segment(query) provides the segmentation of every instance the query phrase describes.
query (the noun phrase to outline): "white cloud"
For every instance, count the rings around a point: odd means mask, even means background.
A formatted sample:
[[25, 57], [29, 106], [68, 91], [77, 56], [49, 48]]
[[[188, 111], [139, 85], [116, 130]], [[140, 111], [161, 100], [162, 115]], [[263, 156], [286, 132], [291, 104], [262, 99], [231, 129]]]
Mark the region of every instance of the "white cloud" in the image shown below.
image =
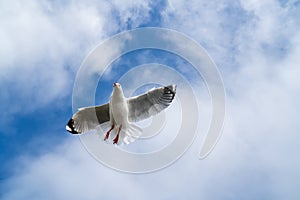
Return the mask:
[[[0, 63], [1, 89], [6, 90], [8, 101], [15, 105], [11, 105], [12, 113], [19, 112], [21, 108], [23, 113], [24, 112], [44, 106], [56, 99], [64, 97], [72, 91], [71, 81], [75, 71], [91, 46], [93, 44], [101, 39], [108, 33], [103, 31], [104, 23], [104, 18], [109, 20], [108, 13], [99, 11], [91, 5], [73, 2], [64, 4], [55, 4], [47, 1], [41, 2], [31, 1], [25, 3], [21, 1], [14, 1], [1, 6], [4, 14], [0, 19], [2, 24], [0, 32], [1, 48], [0, 53], [1, 59]], [[102, 10], [105, 11], [105, 5]], [[19, 103], [15, 102], [17, 98]]]
[[[67, 1], [60, 3], [49, 1], [30, 1], [28, 2], [18, 1], [12, 2], [2, 2], [0, 6], [1, 17], [0, 38], [1, 47], [0, 48], [0, 89], [6, 93], [0, 97], [1, 104], [0, 109], [5, 111], [1, 117], [1, 123], [7, 124], [12, 115], [20, 112], [25, 113], [46, 106], [56, 100], [64, 98], [72, 93], [72, 83], [74, 79], [76, 71], [87, 54], [95, 45], [112, 34], [120, 30], [119, 23], [126, 23], [127, 19], [120, 19], [114, 15], [116, 11], [122, 16], [127, 12], [126, 16], [131, 17], [134, 22], [137, 19], [136, 23], [141, 23], [148, 15], [143, 16], [139, 15], [142, 11], [146, 14], [149, 8], [146, 3], [140, 2], [136, 4], [133, 2], [127, 2], [120, 5], [115, 3], [90, 1], [86, 2], [76, 1]], [[9, 104], [10, 110], [6, 109], [7, 104]], [[131, 16], [129, 11], [135, 11]]]
[[[119, 197], [122, 195], [118, 193], [114, 193], [110, 184], [113, 183], [108, 177], [103, 175], [102, 173], [108, 170], [95, 166], [95, 161], [85, 152], [78, 140], [70, 139], [66, 144], [58, 147], [51, 152], [40, 157], [39, 162], [31, 158], [27, 158], [21, 163], [22, 171], [26, 171], [26, 174], [21, 173], [14, 181], [13, 177], [8, 185], [19, 188], [18, 192], [10, 191], [4, 199], [20, 199], [29, 198], [36, 199], [40, 198], [47, 199], [62, 199], [67, 198], [82, 199], [80, 198], [89, 199], [94, 199], [95, 194], [107, 195], [111, 193]], [[117, 191], [118, 183], [115, 187]]]
[[136, 0], [122, 1], [114, 0], [112, 1], [111, 1], [117, 12], [115, 14], [117, 15], [120, 20], [119, 28], [122, 29], [127, 29], [127, 25], [130, 28], [136, 28], [141, 24], [146, 22], [149, 16], [149, 12], [151, 8], [150, 5], [150, 1]]
[[[221, 70], [228, 94], [227, 114], [228, 118], [224, 130], [224, 134], [212, 155], [218, 157], [227, 154], [228, 158], [224, 162], [219, 164], [226, 168], [232, 168], [231, 174], [241, 178], [235, 180], [224, 174], [218, 178], [228, 181], [228, 187], [240, 187], [248, 181], [254, 182], [243, 189], [253, 189], [254, 195], [269, 197], [273, 199], [287, 198], [292, 199], [297, 196], [297, 190], [295, 185], [299, 184], [299, 176], [297, 172], [300, 162], [296, 154], [299, 144], [295, 141], [299, 140], [298, 132], [299, 126], [297, 122], [299, 117], [295, 110], [299, 110], [299, 86], [300, 82], [296, 78], [296, 74], [300, 73], [296, 63], [299, 63], [299, 57], [294, 56], [300, 53], [299, 42], [299, 33], [300, 29], [296, 12], [300, 8], [291, 5], [281, 6], [278, 2], [268, 1], [242, 1], [238, 10], [244, 13], [239, 17], [244, 18], [242, 24], [237, 18], [231, 21], [233, 25], [226, 28], [226, 21], [234, 15], [234, 11], [223, 9], [230, 7], [232, 3], [217, 5], [213, 3], [203, 4], [190, 1], [184, 5], [191, 5], [192, 12], [188, 10], [181, 11], [185, 6], [176, 1], [171, 1], [174, 10], [178, 9], [176, 13], [171, 13], [166, 20], [167, 25], [191, 35], [204, 44]], [[176, 23], [170, 25], [169, 19], [176, 19]], [[267, 185], [263, 192], [258, 188]], [[238, 172], [246, 172], [249, 176]], [[227, 164], [234, 161], [235, 165]], [[231, 58], [224, 60], [224, 56]], [[208, 13], [209, 19], [204, 15]], [[250, 192], [242, 191], [248, 195]], [[232, 196], [240, 195], [238, 192]], [[217, 151], [222, 148], [222, 152]], [[224, 189], [227, 185], [222, 185]]]
[[[170, 5], [163, 14], [164, 14], [163, 23], [164, 26], [177, 30], [186, 34], [191, 37], [205, 47], [205, 48], [209, 53], [217, 64], [228, 67], [228, 66], [232, 65], [232, 55], [233, 47], [232, 38], [237, 28], [243, 21], [247, 21], [247, 14], [244, 13], [240, 7], [238, 1], [232, 1], [229, 3], [222, 1], [211, 1], [207, 2], [203, 1], [191, 0], [187, 1], [169, 0]], [[228, 11], [232, 14], [227, 14]]]

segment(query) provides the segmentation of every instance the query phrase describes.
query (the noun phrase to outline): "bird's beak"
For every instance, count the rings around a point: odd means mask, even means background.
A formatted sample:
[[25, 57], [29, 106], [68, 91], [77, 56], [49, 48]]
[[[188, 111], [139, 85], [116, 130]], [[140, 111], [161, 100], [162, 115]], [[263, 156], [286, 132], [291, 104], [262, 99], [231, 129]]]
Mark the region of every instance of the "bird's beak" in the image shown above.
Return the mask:
[[117, 86], [116, 82], [114, 82], [113, 85], [113, 87]]

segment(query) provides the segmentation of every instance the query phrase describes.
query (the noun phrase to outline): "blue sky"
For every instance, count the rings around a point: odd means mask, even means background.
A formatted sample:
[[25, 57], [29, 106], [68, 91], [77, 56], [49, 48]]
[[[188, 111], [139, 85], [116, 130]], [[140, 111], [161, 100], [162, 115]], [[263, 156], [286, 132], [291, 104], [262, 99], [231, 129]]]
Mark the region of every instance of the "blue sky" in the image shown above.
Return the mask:
[[[270, 199], [299, 199], [300, 161], [298, 154], [300, 146], [299, 106], [300, 94], [299, 68], [300, 58], [300, 9], [298, 1], [202, 1], [192, 0], [184, 1], [174, 0], [153, 2], [143, 1], [70, 1], [58, 2], [46, 1], [17, 1], [0, 3], [0, 112], [0, 142], [1, 152], [0, 191], [1, 199], [130, 199]], [[72, 91], [77, 72], [84, 59], [93, 48], [104, 40], [122, 31], [149, 26], [168, 28], [181, 32], [192, 38], [204, 47], [218, 67], [222, 76], [227, 93], [226, 116], [222, 137], [213, 152], [204, 160], [197, 159], [201, 137], [196, 139], [193, 145], [175, 164], [158, 172], [140, 175], [134, 175], [118, 172], [104, 166], [94, 160], [85, 150], [78, 139], [65, 131], [65, 125], [72, 114]], [[112, 67], [124, 66], [124, 71], [135, 65], [154, 62], [170, 65], [184, 69], [189, 63], [167, 52], [145, 50], [140, 52], [134, 52], [122, 56]], [[123, 71], [118, 71], [105, 80], [105, 91], [96, 93], [100, 104], [111, 91], [111, 84]], [[201, 103], [204, 117], [210, 102], [204, 99]]]

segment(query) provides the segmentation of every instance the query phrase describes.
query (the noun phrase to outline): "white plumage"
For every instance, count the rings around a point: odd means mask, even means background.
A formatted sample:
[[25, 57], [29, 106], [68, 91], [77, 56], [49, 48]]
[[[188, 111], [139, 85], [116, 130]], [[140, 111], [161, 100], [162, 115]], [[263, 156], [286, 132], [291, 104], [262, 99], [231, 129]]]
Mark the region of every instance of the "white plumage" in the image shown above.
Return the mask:
[[132, 98], [125, 98], [121, 85], [118, 83], [114, 83], [113, 90], [109, 103], [103, 105], [90, 107], [80, 108], [78, 112], [75, 113], [69, 121], [65, 129], [73, 134], [80, 134], [93, 129], [100, 125], [109, 123], [110, 128], [105, 135], [104, 140], [109, 140], [111, 132], [115, 131], [115, 136], [113, 139], [113, 144], [119, 144], [123, 142], [128, 144], [138, 138], [141, 134], [141, 129], [132, 123], [151, 117], [169, 106], [175, 97], [176, 85], [171, 85], [164, 87], [160, 87], [150, 90], [146, 93]]

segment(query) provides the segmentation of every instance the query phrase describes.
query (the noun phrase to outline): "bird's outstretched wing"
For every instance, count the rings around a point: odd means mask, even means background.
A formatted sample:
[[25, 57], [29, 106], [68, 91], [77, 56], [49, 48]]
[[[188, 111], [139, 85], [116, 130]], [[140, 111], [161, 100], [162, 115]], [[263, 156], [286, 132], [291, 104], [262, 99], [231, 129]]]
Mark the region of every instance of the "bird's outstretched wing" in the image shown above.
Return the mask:
[[134, 122], [142, 120], [150, 117], [160, 112], [169, 106], [173, 100], [175, 96], [176, 90], [176, 85], [168, 85], [170, 86], [156, 88], [148, 91], [148, 92], [139, 96], [134, 97], [130, 98], [127, 100], [129, 113], [128, 119], [130, 122]]
[[110, 120], [109, 111], [109, 105], [108, 103], [103, 105], [97, 106], [88, 107], [80, 108], [78, 112], [75, 113], [69, 121], [66, 126], [66, 130], [72, 133], [73, 134], [79, 134], [95, 128], [99, 125], [106, 122]]

